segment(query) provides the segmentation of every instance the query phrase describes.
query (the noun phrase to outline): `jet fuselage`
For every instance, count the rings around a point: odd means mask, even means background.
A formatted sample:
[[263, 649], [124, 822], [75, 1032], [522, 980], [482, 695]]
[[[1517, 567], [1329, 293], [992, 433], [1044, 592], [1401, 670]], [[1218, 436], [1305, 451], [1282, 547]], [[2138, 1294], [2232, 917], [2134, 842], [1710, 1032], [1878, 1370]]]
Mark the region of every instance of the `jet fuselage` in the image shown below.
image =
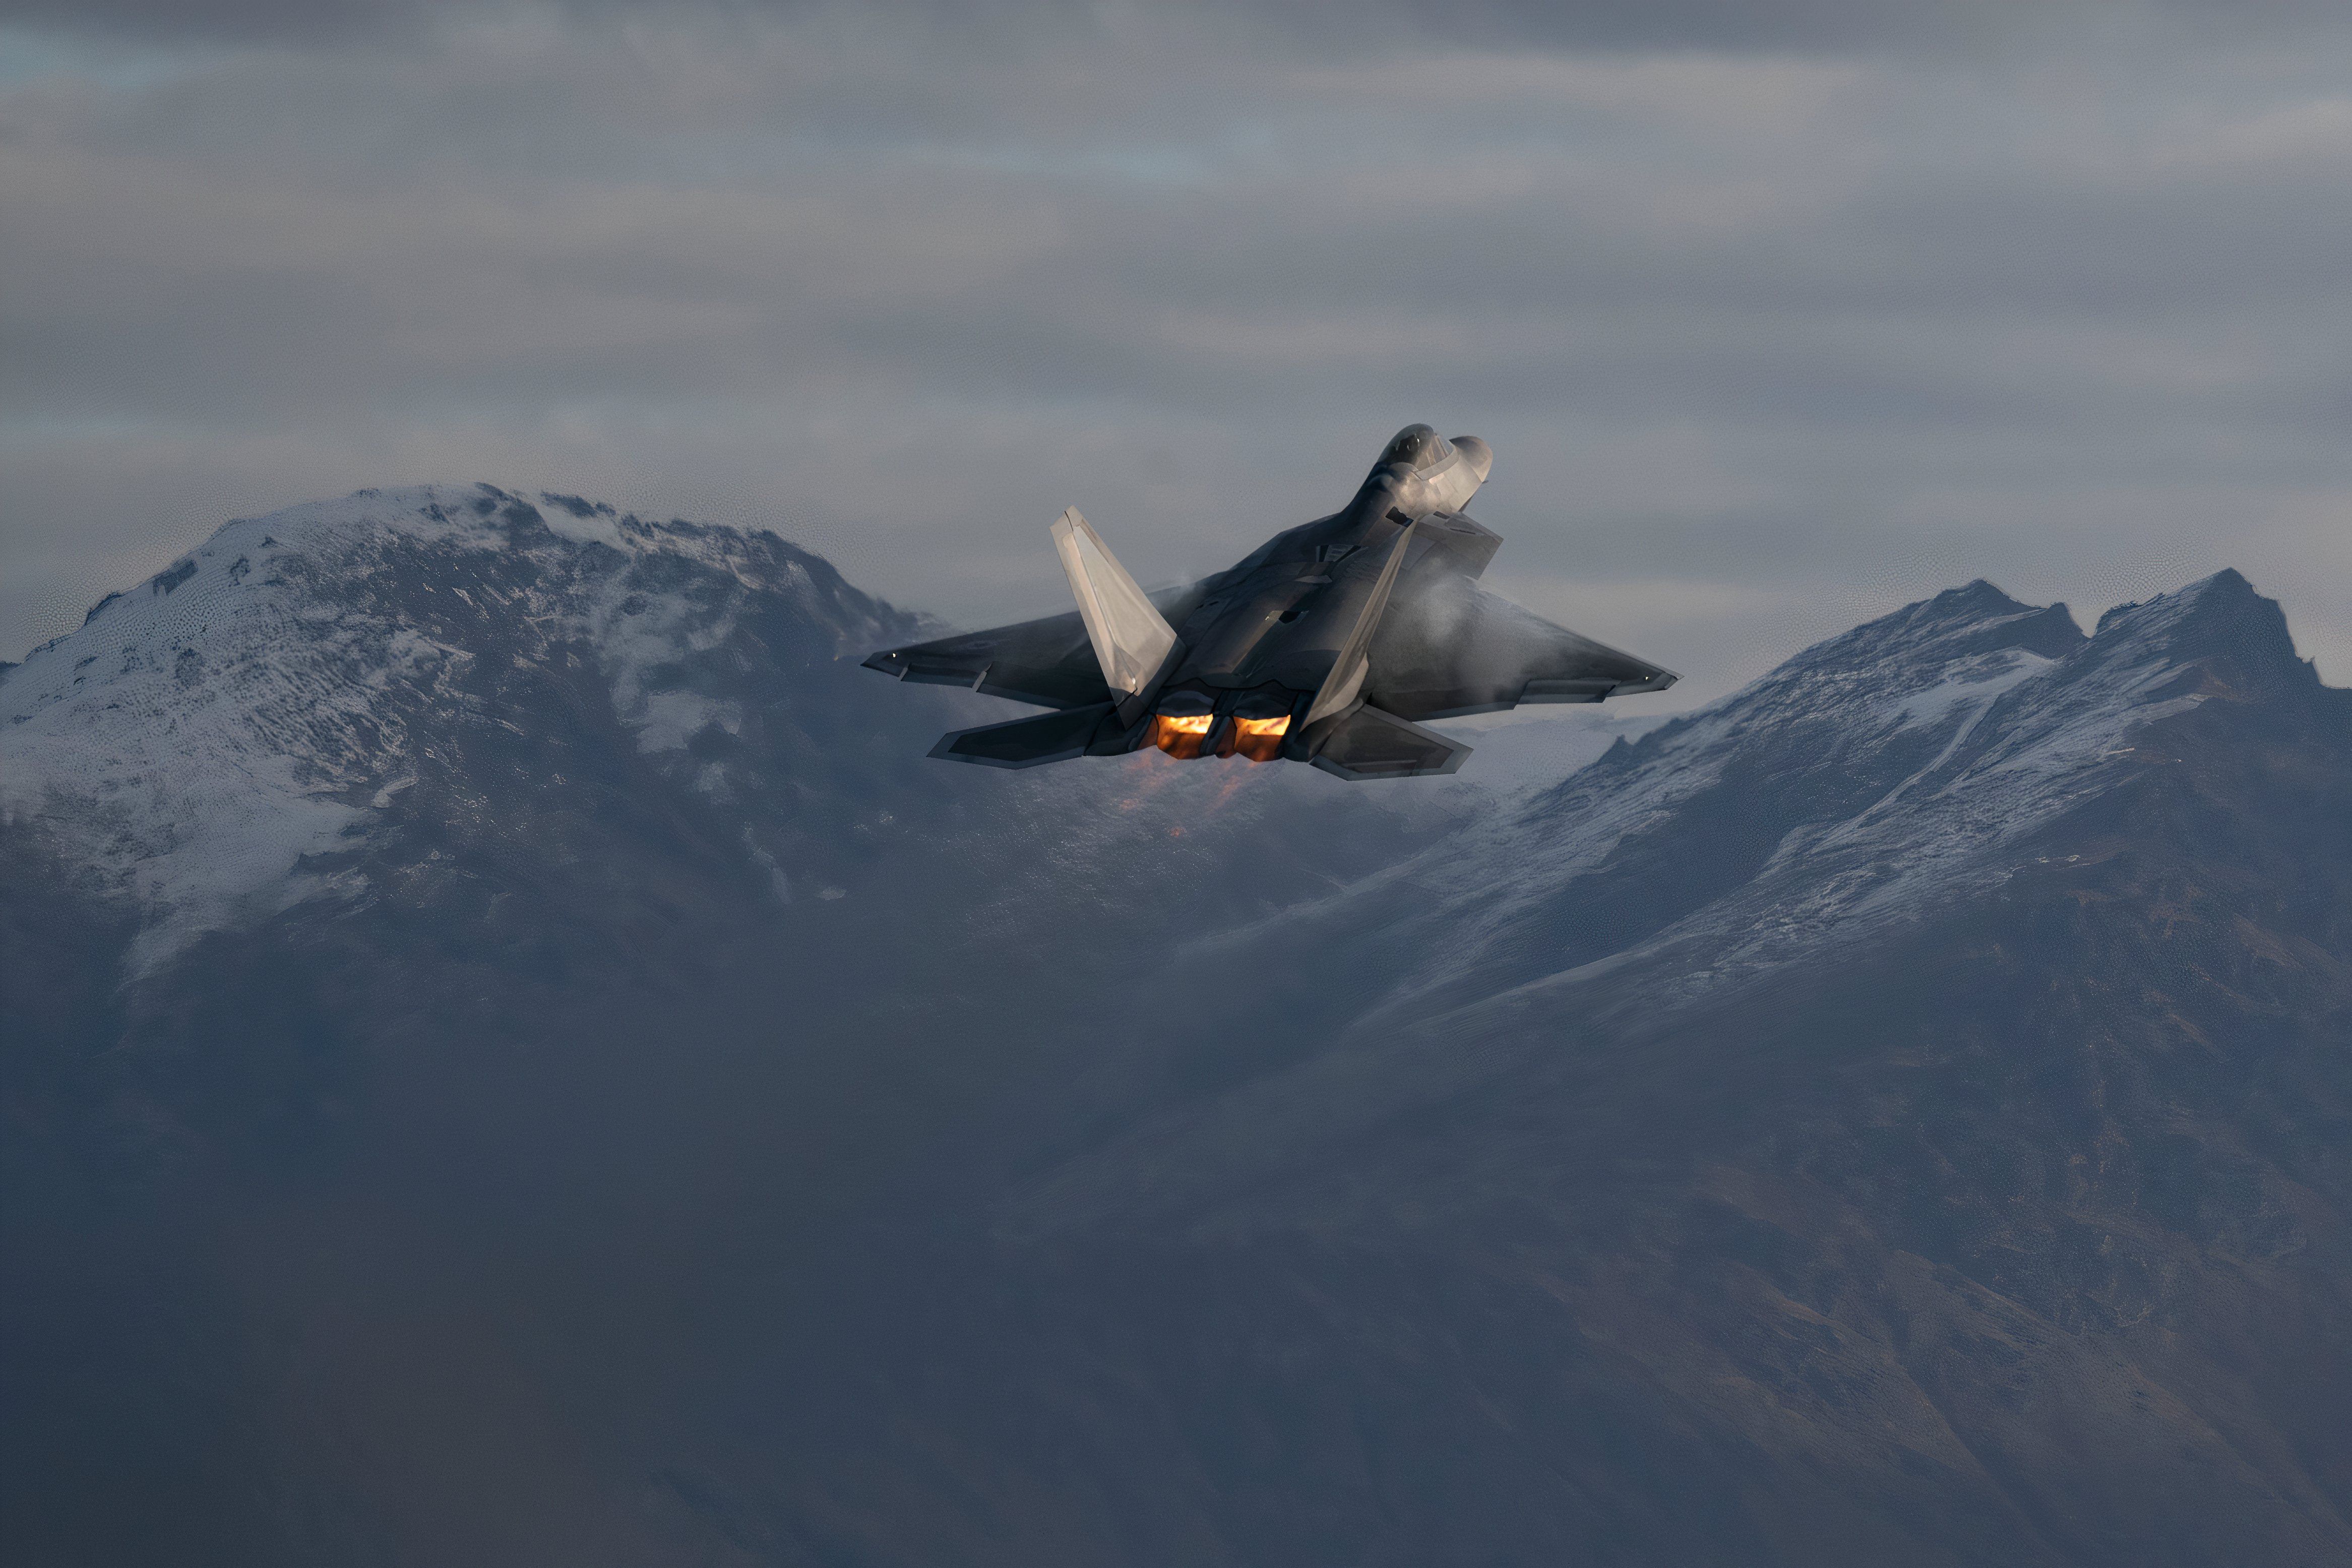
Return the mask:
[[1397, 434], [1341, 511], [1278, 534], [1235, 565], [1188, 588], [1145, 595], [1074, 508], [1053, 527], [1079, 612], [877, 653], [867, 665], [907, 680], [950, 681], [1056, 708], [1056, 714], [948, 736], [933, 755], [1007, 767], [1155, 747], [1181, 758], [1211, 755], [1311, 761], [1350, 779], [1453, 770], [1468, 750], [1412, 721], [1537, 702], [1598, 701], [1613, 692], [1664, 689], [1673, 674], [1543, 622], [1473, 587], [1501, 539], [1461, 512], [1491, 473], [1492, 451], [1476, 437], [1444, 438], [1418, 423]]
[[[1426, 425], [1414, 425], [1393, 439], [1347, 507], [1333, 515], [1285, 531], [1235, 565], [1202, 583], [1202, 594], [1174, 629], [1187, 653], [1163, 682], [1152, 708], [1156, 716], [1178, 722], [1153, 726], [1150, 741], [1176, 755], [1222, 754], [1229, 738], [1237, 749], [1270, 755], [1277, 748], [1265, 744], [1272, 722], [1295, 718], [1323, 685], [1377, 583], [1375, 573], [1334, 570], [1391, 543], [1412, 521], [1434, 512], [1458, 513], [1491, 472], [1492, 452], [1475, 436], [1445, 440]], [[1221, 720], [1255, 721], [1247, 731]]]

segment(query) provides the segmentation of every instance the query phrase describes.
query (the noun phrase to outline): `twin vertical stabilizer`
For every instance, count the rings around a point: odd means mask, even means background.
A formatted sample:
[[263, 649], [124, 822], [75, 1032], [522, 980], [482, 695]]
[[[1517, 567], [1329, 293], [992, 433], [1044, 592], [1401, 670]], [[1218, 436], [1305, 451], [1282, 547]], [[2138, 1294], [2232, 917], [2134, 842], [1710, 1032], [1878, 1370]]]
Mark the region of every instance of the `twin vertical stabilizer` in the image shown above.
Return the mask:
[[1343, 712], [1357, 701], [1370, 672], [1369, 655], [1371, 641], [1384, 614], [1398, 574], [1418, 525], [1408, 525], [1395, 538], [1378, 579], [1302, 724], [1303, 728]]
[[1121, 716], [1148, 695], [1177, 643], [1176, 633], [1129, 573], [1120, 566], [1092, 526], [1073, 507], [1051, 526], [1055, 543], [1107, 684], [1122, 695]]

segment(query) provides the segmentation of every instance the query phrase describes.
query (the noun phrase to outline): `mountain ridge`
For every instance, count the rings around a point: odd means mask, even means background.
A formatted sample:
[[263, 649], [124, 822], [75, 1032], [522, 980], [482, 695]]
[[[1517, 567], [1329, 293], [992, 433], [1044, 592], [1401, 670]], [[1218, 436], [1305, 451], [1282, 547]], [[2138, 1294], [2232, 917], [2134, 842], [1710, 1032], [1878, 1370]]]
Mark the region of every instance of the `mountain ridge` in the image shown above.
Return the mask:
[[[152, 911], [131, 967], [143, 973], [208, 927], [320, 896], [358, 894], [331, 867], [408, 784], [404, 716], [446, 695], [449, 661], [474, 657], [446, 625], [439, 641], [398, 623], [437, 591], [425, 579], [365, 607], [331, 601], [377, 574], [398, 575], [386, 554], [526, 560], [530, 579], [474, 587], [499, 599], [475, 606], [465, 583], [446, 583], [479, 636], [494, 608], [530, 634], [500, 656], [543, 660], [558, 639], [580, 643], [603, 668], [615, 712], [648, 753], [680, 753], [743, 725], [751, 693], [714, 699], [673, 678], [678, 663], [728, 631], [729, 604], [682, 602], [665, 560], [732, 578], [744, 595], [798, 591], [842, 652], [902, 635], [919, 620], [855, 591], [827, 563], [770, 532], [646, 521], [581, 497], [479, 485], [369, 491], [228, 524], [139, 588], [104, 597], [76, 631], [45, 643], [0, 677], [0, 740], [10, 754], [0, 811], [48, 821], [100, 874]], [[2068, 657], [2091, 645], [2063, 606], [2026, 607], [1981, 580], [1908, 606], [1809, 648], [1741, 691], [1615, 745], [1585, 788], [1640, 767], [1715, 715], [1743, 712], [1769, 724], [1775, 684], [1804, 683], [1803, 701], [1860, 678], [1909, 704], [1902, 727], [1929, 732], [1953, 709], [2034, 673], [2023, 661]], [[250, 622], [256, 612], [230, 601], [272, 586], [285, 591], [271, 622], [285, 662], [309, 664], [284, 690], [254, 681], [271, 637], [213, 632], [207, 615]], [[159, 804], [189, 758], [154, 750], [146, 737], [168, 734], [175, 749], [221, 747], [195, 774], [238, 775], [262, 804], [205, 800], [201, 779], [182, 783], [177, 816]], [[1881, 643], [1924, 650], [1933, 639], [1951, 676], [1938, 688], [1896, 694], [1875, 662]], [[2144, 606], [2120, 606], [2102, 617], [2101, 631], [2154, 615], [2169, 627], [2190, 595], [2234, 582], [2236, 600], [2255, 597], [2233, 570]], [[93, 697], [120, 704], [127, 683], [142, 688], [125, 737], [69, 742], [58, 732], [69, 716], [94, 733]], [[700, 789], [724, 790], [727, 763], [714, 758], [697, 769]], [[241, 711], [258, 733], [246, 738], [219, 733]], [[2267, 627], [2292, 662], [2283, 619], [2273, 605]], [[225, 707], [217, 689], [242, 677], [251, 685]], [[112, 751], [89, 778], [88, 752]]]
[[2352, 1551], [2352, 695], [2319, 684], [2273, 605], [2231, 571], [2080, 626], [1974, 581], [1832, 637], [1717, 704], [1500, 787], [1350, 789], [1310, 771], [1135, 758], [1027, 776], [934, 767], [929, 738], [996, 711], [970, 692], [889, 690], [836, 654], [905, 617], [781, 540], [628, 518], [581, 497], [475, 487], [368, 494], [226, 530], [0, 681], [0, 1009], [21, 1025], [0, 1057], [0, 1519], [34, 1556], [66, 1562], [1466, 1563], [2114, 1564], [2338, 1561]]

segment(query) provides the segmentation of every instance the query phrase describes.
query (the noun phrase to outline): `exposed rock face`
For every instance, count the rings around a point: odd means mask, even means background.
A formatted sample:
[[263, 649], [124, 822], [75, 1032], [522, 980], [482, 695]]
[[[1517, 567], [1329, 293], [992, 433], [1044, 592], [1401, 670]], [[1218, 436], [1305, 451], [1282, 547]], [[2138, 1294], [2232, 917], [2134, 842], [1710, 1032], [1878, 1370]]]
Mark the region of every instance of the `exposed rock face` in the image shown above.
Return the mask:
[[447, 487], [369, 495], [237, 525], [0, 680], [0, 1004], [7, 1010], [0, 1508], [31, 1560], [837, 1563], [2335, 1563], [2352, 1558], [2352, 701], [2297, 662], [2277, 609], [2230, 572], [2080, 629], [1977, 582], [1862, 627], [1540, 789], [1351, 789], [1307, 771], [1131, 759], [1008, 777], [923, 763], [921, 751], [985, 699], [890, 688], [837, 658], [911, 635], [912, 622], [772, 536], [637, 521], [576, 499]]

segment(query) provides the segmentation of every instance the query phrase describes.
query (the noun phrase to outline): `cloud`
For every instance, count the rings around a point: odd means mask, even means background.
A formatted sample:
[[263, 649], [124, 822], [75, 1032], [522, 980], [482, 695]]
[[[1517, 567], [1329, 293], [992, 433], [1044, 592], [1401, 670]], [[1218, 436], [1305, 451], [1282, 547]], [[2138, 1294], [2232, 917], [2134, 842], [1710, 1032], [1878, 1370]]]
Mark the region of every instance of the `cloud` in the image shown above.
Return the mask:
[[[1875, 0], [1373, 0], [1336, 5], [1325, 0], [1208, 0], [1192, 9], [1224, 31], [1238, 26], [1317, 52], [1382, 53], [1448, 48], [1811, 53], [1979, 50], [2094, 25], [2109, 33], [2168, 26], [2190, 36], [2234, 40], [2338, 26], [2340, 8], [2324, 0], [1974, 0], [1969, 5], [1890, 5]], [[338, 38], [402, 35], [469, 15], [515, 7], [507, 0], [5, 0], [0, 24], [86, 36], [163, 40], [316, 43]], [[918, 0], [848, 5], [840, 0], [543, 0], [536, 8], [577, 23], [614, 23], [652, 28], [713, 17], [787, 24], [885, 13], [904, 25], [962, 37], [1114, 35], [1149, 7], [1092, 0], [1004, 0], [978, 4]]]
[[601, 495], [643, 509], [780, 525], [890, 595], [967, 622], [1053, 606], [1044, 521], [1077, 502], [1143, 575], [1172, 579], [1219, 567], [1273, 528], [1336, 506], [1391, 430], [1421, 417], [1494, 441], [1498, 472], [1477, 510], [1509, 538], [1496, 574], [1551, 603], [1642, 606], [1656, 625], [1601, 628], [1691, 676], [1677, 696], [1707, 695], [1811, 632], [1973, 576], [2084, 601], [2147, 573], [2273, 562], [2292, 612], [2341, 648], [2352, 612], [2318, 525], [2352, 490], [2346, 453], [2352, 214], [2336, 196], [2352, 162], [2351, 51], [2251, 38], [2206, 48], [2179, 10], [2096, 35], [2021, 22], [1998, 49], [1877, 46], [1858, 7], [1767, 7], [1806, 47], [1741, 43], [1731, 7], [1659, 10], [1643, 41], [1596, 9], [1560, 33], [1534, 11], [1385, 11], [1340, 46], [1297, 15], [1015, 6], [946, 27], [920, 9], [477, 9], [141, 54], [53, 48], [0, 86], [0, 650], [61, 629], [143, 559], [160, 565], [218, 517], [372, 484], [482, 477]]
[[190, 0], [184, 5], [167, 0], [9, 0], [0, 6], [0, 26], [29, 31], [110, 39], [153, 41], [314, 42], [362, 34], [411, 29], [428, 18], [433, 9], [430, 0]]

